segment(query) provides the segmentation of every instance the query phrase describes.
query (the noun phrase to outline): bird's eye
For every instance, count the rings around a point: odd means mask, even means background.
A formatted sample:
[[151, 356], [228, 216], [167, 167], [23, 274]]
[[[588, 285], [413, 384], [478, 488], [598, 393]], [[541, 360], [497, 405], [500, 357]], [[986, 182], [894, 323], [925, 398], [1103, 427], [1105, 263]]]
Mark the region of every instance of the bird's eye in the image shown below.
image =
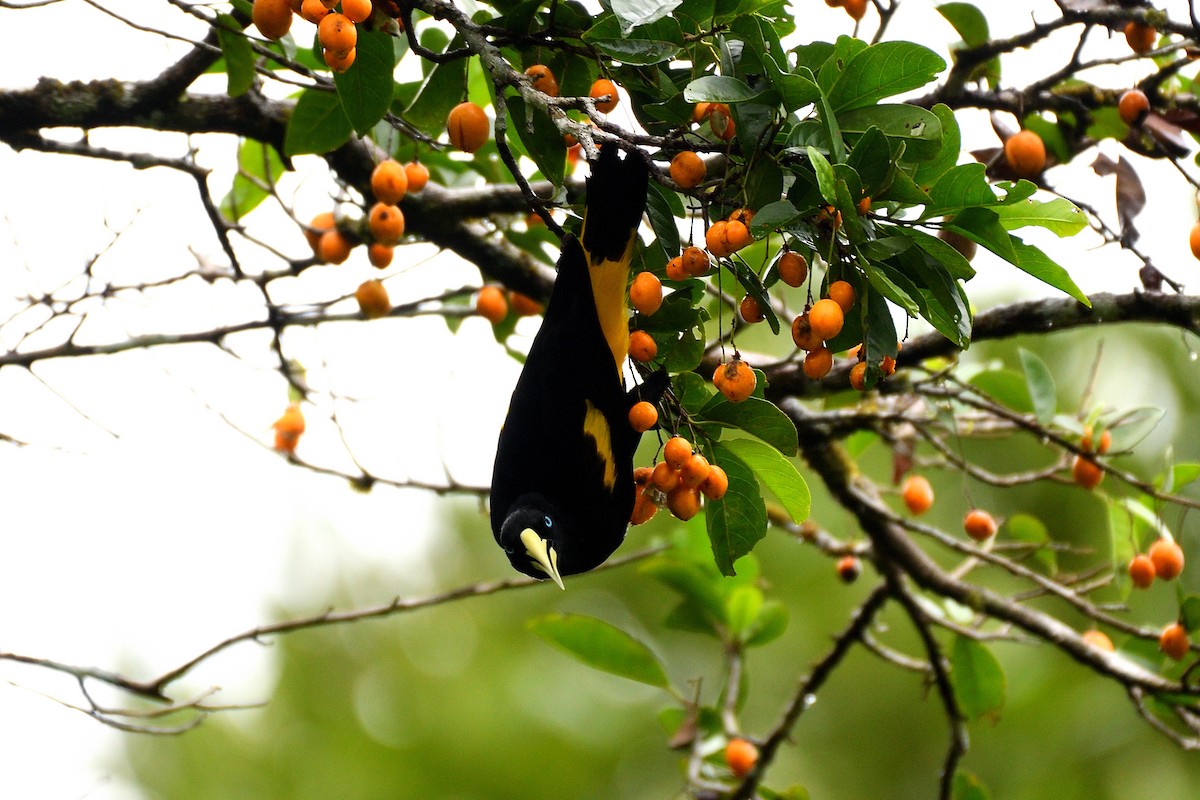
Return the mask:
[[504, 550], [506, 554], [511, 555], [515, 552], [514, 548], [505, 546]]
[[543, 521], [546, 528], [548, 529], [553, 527], [553, 521], [550, 516], [545, 516]]

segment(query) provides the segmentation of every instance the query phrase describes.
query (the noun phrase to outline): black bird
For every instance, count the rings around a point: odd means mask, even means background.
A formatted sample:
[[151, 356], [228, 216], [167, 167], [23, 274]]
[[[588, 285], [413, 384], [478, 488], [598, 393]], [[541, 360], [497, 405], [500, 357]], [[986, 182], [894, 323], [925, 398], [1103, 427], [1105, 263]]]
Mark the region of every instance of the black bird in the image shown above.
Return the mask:
[[645, 163], [635, 153], [621, 159], [616, 145], [603, 145], [589, 177], [581, 237], [565, 236], [559, 260], [556, 283], [511, 400], [508, 415], [499, 437], [491, 488], [491, 523], [495, 538], [517, 570], [533, 577], [553, 579], [562, 589], [562, 576], [587, 571], [604, 562], [623, 541], [634, 503], [633, 456], [640, 437], [628, 422], [628, 411], [640, 398], [656, 402], [666, 388], [667, 376], [661, 370], [627, 393], [622, 375], [629, 342], [626, 289], [637, 232], [645, 210], [648, 175]]

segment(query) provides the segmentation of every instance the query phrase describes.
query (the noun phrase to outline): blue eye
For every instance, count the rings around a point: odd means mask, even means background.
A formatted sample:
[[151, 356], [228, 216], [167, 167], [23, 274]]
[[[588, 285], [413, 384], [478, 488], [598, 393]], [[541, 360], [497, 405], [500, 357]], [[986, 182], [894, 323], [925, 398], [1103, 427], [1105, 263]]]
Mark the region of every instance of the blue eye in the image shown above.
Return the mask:
[[545, 516], [543, 521], [546, 528], [548, 529], [553, 527], [553, 521], [549, 516]]

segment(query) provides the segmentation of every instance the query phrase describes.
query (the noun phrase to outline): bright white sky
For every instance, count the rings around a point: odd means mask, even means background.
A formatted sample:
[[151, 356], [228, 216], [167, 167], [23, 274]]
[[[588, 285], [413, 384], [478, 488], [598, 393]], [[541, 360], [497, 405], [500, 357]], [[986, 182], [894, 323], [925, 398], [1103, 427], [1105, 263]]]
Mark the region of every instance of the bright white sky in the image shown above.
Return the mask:
[[[439, 526], [434, 500], [416, 492], [378, 489], [367, 496], [288, 464], [263, 446], [287, 396], [259, 336], [239, 341], [242, 363], [200, 347], [41, 365], [37, 380], [15, 370], [0, 371], [0, 431], [36, 444], [21, 448], [0, 445], [0, 482], [5, 513], [0, 568], [0, 608], [6, 608], [0, 649], [151, 675], [166, 670], [229, 635], [265, 621], [280, 602], [317, 611], [343, 565], [364, 560], [395, 566], [397, 593], [418, 593], [438, 585], [423, 557], [421, 537]], [[294, 334], [315, 383], [350, 398], [337, 409], [357, 421], [349, 439], [375, 438], [378, 448], [357, 453], [376, 473], [442, 480], [442, 453], [454, 477], [466, 484], [487, 485], [494, 439], [517, 368], [502, 356], [485, 323], [470, 319], [454, 338], [437, 319], [362, 323]], [[0, 150], [0, 319], [14, 313], [14, 297], [50, 290], [77, 275], [81, 266], [112, 239], [105, 225], [128, 232], [97, 269], [141, 281], [195, 265], [188, 246], [221, 263], [223, 257], [200, 210], [191, 180], [163, 170], [135, 172], [123, 165]], [[68, 679], [38, 670], [0, 663], [0, 772], [4, 796], [130, 800], [141, 796], [108, 769], [121, 735], [42, 695], [78, 702]], [[0, 11], [7, 26], [21, 20], [45, 36], [9, 37], [2, 86], [28, 86], [44, 73], [61, 79], [150, 78], [188, 46], [133, 31], [80, 2], [67, 2], [34, 11]], [[120, 301], [84, 335], [102, 339], [166, 325], [185, 331], [256, 299], [242, 292], [205, 290]], [[1142, 245], [1174, 276], [1187, 281], [1193, 266], [1185, 235], [1195, 215], [1194, 198], [1176, 179], [1150, 190]], [[216, 661], [187, 685], [198, 690], [219, 682], [229, 703], [265, 700], [271, 669], [267, 652], [247, 645]], [[429, 258], [428, 248], [407, 248], [387, 275], [392, 299], [415, 297], [479, 279], [473, 269]], [[1097, 244], [1087, 233], [1056, 252], [1086, 291], [1130, 289], [1137, 278], [1132, 258], [1083, 249]], [[357, 259], [281, 290], [318, 298], [348, 294], [374, 271]], [[891, 35], [922, 39], [942, 52], [952, 31], [929, 4], [908, 0]], [[168, 4], [113, 0], [111, 6], [147, 25], [195, 36], [198, 31]], [[1047, 294], [1041, 286], [981, 255], [979, 283], [992, 295]], [[301, 452], [344, 466], [335, 430], [312, 408]], [[807, 30], [828, 38], [851, 30], [846, 15], [813, 0], [802, 0]], [[231, 145], [198, 139], [218, 197], [231, 180]], [[992, 21], [994, 34], [1007, 35], [1025, 27], [1035, 0], [1010, 0]], [[327, 209], [327, 185], [286, 186], [302, 217]], [[1111, 208], [1112, 183], [1085, 173], [1072, 183], [1071, 191]], [[131, 151], [147, 140], [125, 130], [93, 135], [95, 142]], [[1128, 402], [1163, 400], [1168, 390], [1147, 380]], [[972, 121], [972, 146], [994, 145], [984, 119]], [[1132, 384], [1127, 373], [1102, 377], [1113, 395]], [[281, 227], [291, 253], [304, 246], [297, 235]], [[440, 388], [432, 395], [412, 391], [412, 380]], [[1109, 55], [1123, 53], [1124, 42], [1098, 43]], [[185, 141], [175, 136], [173, 154], [182, 154]], [[219, 408], [242, 433], [211, 412]]]

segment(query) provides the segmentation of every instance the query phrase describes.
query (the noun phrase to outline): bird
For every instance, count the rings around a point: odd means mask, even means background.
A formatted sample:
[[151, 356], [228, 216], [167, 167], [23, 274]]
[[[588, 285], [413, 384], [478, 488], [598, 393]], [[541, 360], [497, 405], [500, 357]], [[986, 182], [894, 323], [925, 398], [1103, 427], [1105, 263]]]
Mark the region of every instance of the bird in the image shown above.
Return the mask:
[[638, 153], [621, 156], [615, 144], [603, 144], [589, 176], [580, 237], [564, 236], [555, 285], [515, 387], [497, 445], [490, 494], [490, 519], [494, 537], [516, 570], [565, 588], [561, 577], [587, 571], [603, 563], [623, 541], [634, 504], [633, 456], [641, 436], [627, 421], [631, 406], [642, 399], [657, 403], [667, 387], [667, 374], [659, 369], [627, 391], [623, 372], [629, 345], [629, 315], [625, 300], [631, 262], [646, 203], [648, 169]]

